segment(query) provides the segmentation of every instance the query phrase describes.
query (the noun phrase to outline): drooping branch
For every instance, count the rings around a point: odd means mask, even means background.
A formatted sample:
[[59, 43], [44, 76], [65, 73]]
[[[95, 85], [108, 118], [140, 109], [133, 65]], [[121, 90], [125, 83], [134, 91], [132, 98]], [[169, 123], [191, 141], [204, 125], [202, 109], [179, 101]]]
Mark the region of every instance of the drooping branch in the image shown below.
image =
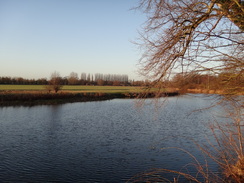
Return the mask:
[[[162, 78], [169, 77], [173, 70], [181, 68], [181, 71], [188, 69], [207, 68], [213, 71], [217, 68], [216, 63], [211, 67], [211, 62], [215, 62], [227, 54], [235, 45], [243, 44], [244, 37], [242, 27], [244, 18], [239, 18], [243, 16], [243, 4], [241, 1], [233, 0], [229, 1], [223, 0], [187, 0], [183, 1], [179, 0], [142, 0], [138, 7], [148, 14], [148, 20], [141, 37], [142, 38], [141, 47], [145, 49], [145, 53], [141, 60], [142, 66], [142, 70], [148, 78], [152, 78], [156, 81], [160, 81]], [[238, 26], [232, 26], [233, 23]], [[237, 16], [233, 15], [237, 12]], [[220, 62], [220, 61], [217, 62], [217, 66]], [[218, 57], [219, 59], [212, 59]], [[220, 50], [224, 48], [226, 50]], [[227, 7], [229, 8], [227, 12]]]
[[237, 26], [243, 31], [244, 31], [244, 1], [240, 0], [218, 0], [216, 3], [220, 9], [219, 13], [227, 17], [228, 18]]

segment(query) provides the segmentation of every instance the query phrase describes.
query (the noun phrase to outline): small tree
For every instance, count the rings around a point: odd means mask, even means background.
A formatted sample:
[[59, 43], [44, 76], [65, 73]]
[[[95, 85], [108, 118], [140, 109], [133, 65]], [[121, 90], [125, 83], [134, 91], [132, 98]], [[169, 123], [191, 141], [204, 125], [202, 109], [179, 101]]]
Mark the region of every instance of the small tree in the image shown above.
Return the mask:
[[62, 78], [61, 78], [59, 73], [55, 71], [55, 72], [52, 73], [51, 76], [49, 83], [50, 87], [51, 85], [52, 90], [54, 90], [56, 94], [62, 87], [62, 83], [61, 85]]

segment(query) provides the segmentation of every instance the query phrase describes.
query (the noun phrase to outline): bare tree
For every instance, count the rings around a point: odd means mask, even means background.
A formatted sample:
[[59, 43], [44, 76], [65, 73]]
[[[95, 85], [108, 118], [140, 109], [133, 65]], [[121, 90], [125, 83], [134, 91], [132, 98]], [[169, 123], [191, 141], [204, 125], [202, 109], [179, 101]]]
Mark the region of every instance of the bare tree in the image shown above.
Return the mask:
[[231, 66], [238, 74], [236, 75], [243, 77], [244, 67], [243, 50], [244, 52], [244, 1], [240, 0], [164, 0], [141, 0], [139, 7], [142, 10], [148, 15], [148, 19], [143, 30], [140, 34], [141, 39], [138, 43], [145, 51], [140, 61], [142, 68], [140, 69], [142, 74], [148, 78], [153, 80], [153, 84], [168, 78], [175, 72], [187, 73], [194, 70], [199, 72], [204, 71], [212, 72], [216, 74], [225, 69]]
[[78, 74], [74, 72], [71, 72], [68, 78], [68, 84], [73, 85], [79, 84], [78, 83], [79, 81]]
[[59, 73], [56, 71], [52, 73], [51, 76], [49, 83], [49, 84], [51, 87], [55, 92], [56, 94], [62, 87], [62, 78], [61, 78]]
[[[145, 51], [140, 61], [142, 68], [140, 69], [142, 74], [153, 81], [153, 86], [157, 86], [161, 82], [170, 78], [172, 74], [181, 73], [180, 78], [185, 78], [185, 74], [194, 71], [198, 73], [208, 74], [208, 76], [212, 73], [217, 75], [223, 71], [227, 73], [225, 85], [227, 89], [228, 94], [235, 94], [240, 91], [244, 92], [244, 54], [244, 0], [141, 0], [138, 8], [147, 14], [148, 19], [143, 30], [140, 34], [140, 39], [137, 44]], [[241, 104], [234, 111], [241, 111], [237, 113], [232, 112], [236, 119], [229, 124], [227, 129], [223, 129], [225, 124], [223, 123], [215, 128], [224, 136], [229, 139], [232, 143], [226, 143], [225, 151], [220, 151], [234, 155], [230, 158], [221, 158], [218, 164], [226, 170], [236, 170], [230, 172], [227, 178], [227, 182], [244, 182], [244, 153], [243, 144], [244, 140], [243, 119], [243, 96], [238, 98]], [[221, 150], [222, 145], [217, 137], [217, 142]], [[237, 153], [231, 153], [234, 146]], [[235, 127], [235, 130], [230, 131], [231, 127]], [[210, 157], [213, 155], [207, 153]], [[231, 100], [237, 101], [230, 97]], [[212, 133], [215, 137], [216, 133]], [[219, 148], [214, 147], [215, 150]]]

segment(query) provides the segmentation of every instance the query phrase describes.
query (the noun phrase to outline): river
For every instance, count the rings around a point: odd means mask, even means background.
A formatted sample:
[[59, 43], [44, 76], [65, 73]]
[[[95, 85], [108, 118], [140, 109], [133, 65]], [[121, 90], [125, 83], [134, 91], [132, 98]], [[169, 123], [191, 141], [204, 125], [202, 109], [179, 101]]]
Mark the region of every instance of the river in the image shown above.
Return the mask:
[[[134, 176], [149, 170], [156, 168], [166, 168], [176, 170], [180, 170], [185, 165], [193, 161], [191, 157], [177, 148], [181, 148], [188, 151], [203, 163], [204, 161], [200, 151], [193, 142], [193, 140], [200, 144], [205, 143], [207, 137], [211, 137], [211, 133], [208, 126], [209, 122], [213, 120], [213, 116], [224, 113], [218, 107], [202, 110], [198, 110], [209, 106], [214, 102], [215, 96], [199, 94], [197, 95], [186, 95], [168, 98], [160, 108], [155, 108], [151, 98], [146, 100], [144, 106], [140, 108], [136, 107], [135, 99], [116, 99], [107, 101], [63, 104], [57, 105], [24, 107], [20, 106], [12, 107], [0, 107], [0, 182], [125, 182]], [[215, 171], [217, 171], [217, 165], [210, 161], [209, 166]], [[189, 167], [188, 171], [193, 174], [195, 170]], [[178, 147], [168, 149], [168, 147]], [[167, 174], [168, 178], [172, 178]]]

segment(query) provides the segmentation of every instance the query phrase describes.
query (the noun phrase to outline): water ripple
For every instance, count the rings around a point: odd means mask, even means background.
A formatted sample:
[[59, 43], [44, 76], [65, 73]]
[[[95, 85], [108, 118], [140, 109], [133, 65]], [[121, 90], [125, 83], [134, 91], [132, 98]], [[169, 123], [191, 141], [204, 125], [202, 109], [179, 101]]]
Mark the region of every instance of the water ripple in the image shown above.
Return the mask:
[[167, 107], [163, 109], [156, 115], [152, 106], [148, 105], [139, 111], [135, 108], [133, 100], [115, 100], [99, 102], [76, 103], [53, 106], [15, 107], [0, 108], [0, 182], [123, 182], [137, 174], [153, 168], [169, 168], [178, 170], [191, 161], [191, 159], [183, 153], [174, 149], [162, 150], [162, 148], [176, 146], [185, 148], [201, 159], [199, 152], [189, 139], [193, 138], [199, 141], [203, 141], [208, 132], [206, 121], [212, 117], [206, 111], [188, 116], [186, 114], [199, 107], [205, 107], [209, 103], [200, 98], [182, 97], [179, 98], [171, 98]]

